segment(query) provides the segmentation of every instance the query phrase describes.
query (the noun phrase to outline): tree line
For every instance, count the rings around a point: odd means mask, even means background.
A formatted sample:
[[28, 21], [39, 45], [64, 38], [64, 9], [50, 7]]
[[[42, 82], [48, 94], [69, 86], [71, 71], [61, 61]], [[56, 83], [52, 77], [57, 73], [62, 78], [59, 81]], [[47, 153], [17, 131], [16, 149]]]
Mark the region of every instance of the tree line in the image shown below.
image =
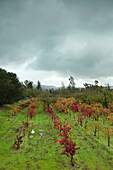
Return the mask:
[[[19, 81], [19, 79], [15, 73], [9, 72], [8, 72], [4, 69], [0, 68], [0, 106], [1, 106], [8, 103], [11, 104], [9, 103], [14, 103], [14, 102], [24, 98], [28, 96], [28, 97], [32, 96], [32, 94], [28, 95], [29, 90], [28, 92], [26, 89], [33, 89], [33, 82], [31, 81], [25, 80], [24, 83]], [[41, 84], [38, 80], [37, 87], [37, 89], [41, 90]]]
[[109, 84], [106, 88], [98, 85], [99, 83], [96, 79], [94, 83], [94, 84], [85, 83], [84, 86], [86, 88], [79, 89], [81, 88], [76, 88], [76, 85], [73, 77], [71, 75], [69, 78], [69, 84], [66, 88], [65, 85], [62, 81], [62, 86], [56, 90], [52, 88], [52, 89], [47, 90], [44, 92], [42, 89], [41, 83], [38, 79], [36, 88], [33, 88], [33, 82], [28, 80], [23, 81], [25, 82], [20, 82], [19, 79], [15, 73], [9, 72], [1, 68], [0, 69], [0, 106], [1, 106], [8, 103], [14, 103], [14, 102], [27, 97], [35, 97], [39, 96], [41, 97], [45, 96], [46, 91], [48, 95], [52, 97], [70, 97], [72, 96], [76, 98], [81, 99], [90, 103], [92, 101], [97, 101], [97, 99], [99, 103], [100, 99], [107, 108], [108, 103], [111, 98], [112, 101], [113, 97], [113, 93], [110, 89]]

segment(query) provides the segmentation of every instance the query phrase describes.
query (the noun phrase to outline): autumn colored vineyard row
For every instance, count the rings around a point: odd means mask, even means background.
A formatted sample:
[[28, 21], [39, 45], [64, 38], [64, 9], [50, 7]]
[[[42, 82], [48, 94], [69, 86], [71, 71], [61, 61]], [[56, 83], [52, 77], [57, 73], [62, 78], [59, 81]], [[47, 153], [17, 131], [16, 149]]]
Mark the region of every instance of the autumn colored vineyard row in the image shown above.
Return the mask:
[[59, 140], [57, 140], [64, 149], [61, 154], [64, 154], [71, 157], [71, 165], [74, 166], [74, 160], [73, 156], [75, 155], [77, 149], [81, 148], [75, 146], [78, 145], [74, 141], [77, 137], [73, 138], [72, 140], [70, 130], [72, 129], [72, 125], [68, 127], [68, 120], [64, 119], [66, 120], [61, 121], [59, 116], [57, 116], [56, 112], [62, 114], [67, 114], [71, 117], [73, 112], [74, 114], [73, 121], [74, 123], [75, 121], [74, 126], [79, 126], [84, 127], [84, 134], [87, 130], [91, 136], [92, 135], [99, 137], [98, 138], [99, 140], [100, 136], [105, 137], [108, 141], [108, 147], [110, 147], [110, 138], [112, 137], [113, 133], [113, 103], [109, 103], [109, 105], [108, 109], [103, 107], [100, 103], [93, 103], [95, 102], [90, 103], [90, 105], [74, 98], [67, 98], [69, 99], [63, 98], [58, 98], [57, 100], [50, 98], [46, 100], [42, 101], [37, 101], [36, 97], [31, 99], [25, 103], [20, 105], [16, 108], [15, 107], [9, 112], [8, 116], [13, 116], [17, 114], [22, 111], [22, 110], [27, 108], [26, 116], [26, 122], [22, 120], [22, 126], [20, 130], [18, 135], [16, 137], [15, 141], [12, 148], [18, 150], [20, 147], [21, 142], [22, 144], [22, 139], [25, 135], [25, 133], [28, 127], [31, 123], [28, 121], [31, 119], [38, 113], [38, 109], [39, 105], [42, 105], [45, 112], [52, 119], [50, 120], [53, 124], [55, 128], [59, 130], [59, 137], [63, 137]]
[[[78, 147], [77, 149], [76, 145], [78, 145], [74, 142], [73, 141], [71, 137], [71, 133], [70, 132], [72, 125], [70, 126], [66, 126], [69, 124], [67, 123], [66, 122], [66, 118], [64, 121], [60, 121], [60, 117], [55, 114], [53, 110], [53, 108], [49, 107], [46, 112], [48, 112], [48, 116], [52, 117], [51, 118], [51, 122], [53, 122], [54, 126], [56, 129], [60, 130], [60, 135], [59, 133], [58, 137], [61, 136], [62, 136], [62, 139], [60, 140], [55, 141], [58, 142], [59, 142], [62, 147], [63, 148], [65, 149], [61, 151], [63, 152], [60, 154], [64, 155], [69, 156], [67, 157], [71, 156], [71, 165], [74, 166], [74, 160], [73, 156], [75, 155], [76, 151], [77, 150], [81, 148]], [[44, 109], [45, 109], [47, 105], [44, 105], [43, 103]], [[76, 136], [75, 140], [77, 138]]]
[[32, 117], [36, 114], [37, 114], [38, 107], [40, 103], [41, 102], [36, 102], [38, 101], [34, 98], [32, 98], [32, 99], [23, 104], [19, 105], [16, 109], [14, 106], [14, 109], [9, 112], [8, 116], [10, 116], [10, 114], [15, 115], [17, 113], [21, 112], [23, 110], [28, 107], [28, 111], [26, 113], [27, 117], [26, 115], [26, 122], [22, 121], [22, 125], [23, 124], [20, 129], [18, 135], [17, 135], [14, 143], [12, 147], [14, 149], [18, 150], [20, 148], [20, 144], [23, 142], [22, 139], [25, 135], [25, 133], [29, 125], [33, 123], [30, 123], [29, 120], [28, 115], [32, 120]]
[[[104, 137], [108, 140], [108, 146], [110, 146], [110, 138], [113, 134], [113, 104], [111, 103], [109, 103], [109, 108], [103, 108], [103, 107], [100, 103], [96, 103], [92, 102], [90, 105], [81, 101], [75, 100], [74, 98], [70, 98], [68, 99], [61, 99], [56, 102], [57, 103], [52, 104], [53, 107], [60, 112], [65, 114], [69, 114], [71, 117], [71, 112], [78, 112], [77, 116], [78, 118], [74, 120], [76, 125], [80, 124], [80, 126], [83, 126], [84, 123], [85, 130], [83, 131], [88, 131], [91, 133], [89, 134], [94, 134], [95, 137], [98, 131], [98, 140], [100, 135]], [[103, 131], [102, 132], [102, 133], [99, 132]], [[89, 121], [90, 120], [92, 121]]]

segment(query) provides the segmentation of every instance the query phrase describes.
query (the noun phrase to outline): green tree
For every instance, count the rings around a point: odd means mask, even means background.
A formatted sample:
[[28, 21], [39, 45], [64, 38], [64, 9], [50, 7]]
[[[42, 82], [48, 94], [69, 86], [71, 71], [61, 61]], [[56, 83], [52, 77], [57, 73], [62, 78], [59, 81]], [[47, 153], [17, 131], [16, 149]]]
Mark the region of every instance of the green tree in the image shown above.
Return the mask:
[[99, 84], [98, 80], [94, 80], [96, 81], [94, 82], [96, 87], [98, 87], [98, 82]]
[[71, 90], [71, 85], [69, 84], [70, 85], [66, 88], [69, 90]]
[[49, 92], [53, 95], [54, 89], [55, 88], [51, 88], [50, 90], [49, 88]]
[[31, 81], [29, 81], [28, 88], [32, 89], [33, 87], [33, 82]]
[[39, 80], [37, 83], [37, 89], [42, 90], [41, 84]]
[[93, 86], [94, 85], [87, 83], [85, 83], [83, 84], [86, 90], [90, 89], [91, 90]]
[[71, 75], [69, 79], [70, 83], [71, 84], [69, 84], [72, 90], [75, 90], [75, 84], [74, 79]]
[[17, 75], [16, 74], [11, 72], [7, 72], [7, 71], [1, 68], [0, 69], [0, 105], [2, 105], [6, 103], [12, 103], [22, 98], [23, 92], [23, 88], [21, 84], [21, 83], [17, 77]]
[[27, 88], [32, 89], [33, 87], [33, 82], [31, 81], [25, 80], [24, 83], [26, 87]]

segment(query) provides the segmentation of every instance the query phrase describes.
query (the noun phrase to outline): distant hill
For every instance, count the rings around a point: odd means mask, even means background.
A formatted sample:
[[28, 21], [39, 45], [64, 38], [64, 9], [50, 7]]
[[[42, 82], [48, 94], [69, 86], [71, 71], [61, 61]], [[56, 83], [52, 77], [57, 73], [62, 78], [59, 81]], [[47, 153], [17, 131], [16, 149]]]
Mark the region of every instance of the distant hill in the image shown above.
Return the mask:
[[110, 89], [113, 89], [113, 86], [110, 86]]
[[[60, 87], [56, 87], [52, 85], [41, 85], [43, 91], [44, 89], [44, 91], [47, 90], [54, 88], [53, 89], [55, 90], [59, 88]], [[35, 84], [33, 84], [33, 88], [36, 88], [38, 86]]]
[[[48, 90], [54, 88], [52, 89], [56, 90], [60, 88], [62, 87], [58, 87], [51, 85], [41, 85], [43, 91]], [[85, 87], [77, 87], [75, 88], [80, 90]], [[35, 84], [33, 84], [33, 88], [36, 88], [38, 86]], [[66, 86], [65, 88], [67, 88]]]

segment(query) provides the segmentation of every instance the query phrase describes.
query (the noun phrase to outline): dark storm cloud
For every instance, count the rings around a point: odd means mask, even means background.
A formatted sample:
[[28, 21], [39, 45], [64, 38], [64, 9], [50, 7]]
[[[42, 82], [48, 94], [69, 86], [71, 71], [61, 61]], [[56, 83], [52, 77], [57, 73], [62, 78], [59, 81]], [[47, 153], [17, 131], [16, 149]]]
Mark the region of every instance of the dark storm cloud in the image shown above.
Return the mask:
[[73, 74], [82, 77], [88, 77], [92, 78], [112, 76], [113, 54], [113, 1], [111, 0], [68, 0], [21, 0], [17, 1], [13, 0], [1, 0], [0, 3], [0, 66], [11, 65], [21, 65], [28, 62], [26, 66], [27, 69], [30, 68], [34, 70], [47, 71], [55, 71], [62, 75]]
[[[40, 70], [51, 71], [51, 70], [54, 71], [55, 70], [60, 73], [69, 75], [68, 74], [70, 73], [71, 74], [77, 75], [81, 77], [87, 77], [94, 78], [104, 76], [112, 76], [113, 55], [113, 41], [108, 38], [104, 38], [105, 42], [103, 42], [103, 37], [102, 39], [98, 39], [97, 37], [96, 40], [94, 35], [93, 40], [85, 39], [84, 37], [84, 41], [86, 41], [86, 45], [85, 46], [83, 42], [83, 48], [81, 42], [81, 49], [78, 44], [75, 43], [75, 46], [70, 46], [70, 43], [63, 46], [62, 48], [62, 43], [61, 46], [60, 50], [56, 48], [56, 49], [45, 50], [43, 51], [42, 52], [30, 66], [35, 69], [39, 68]], [[73, 43], [73, 39], [72, 37], [72, 41]], [[67, 47], [68, 45], [68, 49], [67, 51]], [[64, 48], [63, 51], [62, 50], [63, 47]]]

